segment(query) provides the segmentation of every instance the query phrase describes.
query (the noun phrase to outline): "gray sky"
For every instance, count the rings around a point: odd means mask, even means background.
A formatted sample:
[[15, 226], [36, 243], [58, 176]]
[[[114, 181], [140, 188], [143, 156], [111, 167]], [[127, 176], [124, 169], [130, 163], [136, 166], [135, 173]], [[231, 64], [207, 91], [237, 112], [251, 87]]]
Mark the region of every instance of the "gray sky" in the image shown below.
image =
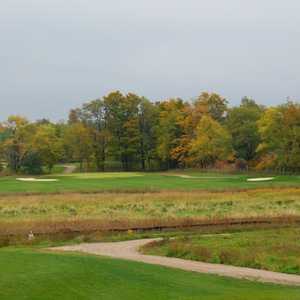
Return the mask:
[[32, 119], [46, 117], [56, 120], [66, 117], [69, 109], [79, 106], [85, 101], [99, 97], [112, 90], [131, 91], [155, 100], [176, 96], [188, 99], [197, 95], [202, 91], [215, 91], [228, 98], [231, 104], [237, 104], [244, 95], [252, 96], [263, 104], [277, 104], [283, 102], [289, 96], [294, 99], [300, 99], [300, 31], [300, 0], [157, 0], [67, 0], [2, 0], [0, 11], [0, 121], [12, 114], [22, 114]]

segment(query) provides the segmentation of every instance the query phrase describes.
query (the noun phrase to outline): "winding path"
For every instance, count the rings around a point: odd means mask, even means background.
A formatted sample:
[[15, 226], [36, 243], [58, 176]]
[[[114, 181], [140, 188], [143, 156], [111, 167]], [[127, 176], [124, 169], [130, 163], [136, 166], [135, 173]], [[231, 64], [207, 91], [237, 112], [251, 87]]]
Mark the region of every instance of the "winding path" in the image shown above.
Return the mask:
[[76, 166], [74, 165], [66, 165], [68, 164], [62, 166], [64, 167], [63, 173], [66, 174], [70, 174], [75, 172], [76, 168]]
[[114, 258], [130, 260], [151, 264], [158, 265], [190, 271], [214, 274], [236, 278], [253, 280], [271, 283], [291, 285], [296, 285], [300, 286], [300, 276], [296, 275], [286, 274], [248, 268], [229, 266], [218, 264], [213, 264], [175, 258], [146, 255], [139, 253], [139, 248], [144, 245], [157, 239], [142, 239], [140, 240], [136, 240], [119, 242], [99, 243], [87, 243], [76, 245], [51, 248], [52, 250], [67, 251], [75, 251], [98, 255], [113, 257]]

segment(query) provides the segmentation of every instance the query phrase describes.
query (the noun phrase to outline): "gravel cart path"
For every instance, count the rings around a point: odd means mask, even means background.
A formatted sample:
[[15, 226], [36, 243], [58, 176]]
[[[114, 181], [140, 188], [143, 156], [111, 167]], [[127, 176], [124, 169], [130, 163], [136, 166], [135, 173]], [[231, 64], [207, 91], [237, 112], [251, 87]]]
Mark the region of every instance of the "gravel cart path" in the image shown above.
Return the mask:
[[135, 240], [118, 242], [100, 243], [87, 243], [76, 245], [51, 248], [52, 250], [81, 252], [98, 255], [111, 257], [121, 259], [131, 260], [151, 264], [158, 265], [190, 271], [204, 273], [216, 274], [221, 276], [225, 276], [243, 279], [255, 280], [257, 281], [290, 285], [300, 285], [300, 276], [296, 275], [286, 274], [262, 270], [248, 268], [206, 263], [175, 258], [147, 255], [139, 253], [139, 248], [144, 245], [158, 239], [142, 239], [140, 240]]

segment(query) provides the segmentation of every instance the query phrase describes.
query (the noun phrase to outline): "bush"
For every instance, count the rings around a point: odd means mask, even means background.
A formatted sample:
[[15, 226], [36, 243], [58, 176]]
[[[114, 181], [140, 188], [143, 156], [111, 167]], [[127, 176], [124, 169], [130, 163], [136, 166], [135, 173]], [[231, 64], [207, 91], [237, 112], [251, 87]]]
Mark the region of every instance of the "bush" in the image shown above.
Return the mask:
[[248, 164], [246, 160], [242, 159], [237, 159], [235, 162], [235, 168], [240, 171], [244, 171], [248, 170]]
[[183, 245], [179, 242], [174, 242], [170, 244], [167, 251], [166, 256], [171, 257], [182, 257], [182, 258], [188, 255], [189, 255], [190, 251], [191, 250], [187, 247]]
[[[261, 263], [258, 260], [255, 254], [250, 252], [243, 255], [243, 266], [251, 268], [261, 269], [262, 267]], [[266, 270], [266, 267], [265, 268]]]
[[300, 266], [298, 265], [293, 265], [289, 266], [286, 266], [282, 268], [281, 268], [280, 272], [282, 272], [292, 274], [300, 274]]
[[225, 249], [221, 250], [218, 256], [219, 256], [219, 260], [221, 264], [234, 265], [238, 261], [240, 257], [240, 253], [236, 250], [230, 249]]
[[196, 247], [195, 247], [191, 250], [192, 254], [192, 258], [201, 261], [208, 262], [212, 257], [211, 251], [207, 248], [202, 246], [198, 246]]

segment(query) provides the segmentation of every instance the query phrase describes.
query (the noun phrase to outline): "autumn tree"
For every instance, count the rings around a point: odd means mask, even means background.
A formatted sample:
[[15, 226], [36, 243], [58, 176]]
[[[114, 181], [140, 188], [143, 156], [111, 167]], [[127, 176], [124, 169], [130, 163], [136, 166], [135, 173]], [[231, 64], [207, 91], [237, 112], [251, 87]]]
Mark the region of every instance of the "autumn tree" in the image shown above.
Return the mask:
[[214, 165], [217, 160], [226, 160], [232, 157], [233, 152], [231, 142], [231, 137], [227, 130], [223, 127], [215, 120], [211, 116], [207, 115], [202, 117], [196, 129], [196, 137], [191, 141], [190, 150], [191, 159], [190, 162], [203, 168]]
[[275, 168], [284, 172], [290, 170], [295, 171], [300, 169], [300, 105], [290, 101], [284, 105], [268, 108], [258, 122], [258, 126], [261, 137], [261, 142], [258, 147], [257, 150], [261, 158], [258, 168]]
[[48, 125], [47, 123], [41, 125], [37, 124], [33, 134], [31, 138], [28, 143], [28, 152], [35, 153], [37, 154], [43, 165], [47, 167], [50, 173], [55, 163], [57, 163], [62, 156], [63, 147], [62, 140], [58, 137], [56, 133], [56, 129], [54, 125], [50, 123]]
[[159, 104], [160, 113], [159, 116], [159, 120], [157, 128], [157, 137], [158, 142], [157, 147], [157, 152], [158, 156], [167, 168], [173, 168], [179, 165], [179, 160], [179, 155], [178, 157], [181, 136], [182, 134], [182, 128], [181, 124], [184, 118], [184, 108], [185, 106], [183, 100], [179, 99], [169, 99], [171, 100], [164, 101]]
[[31, 134], [30, 129], [31, 125], [29, 124], [28, 120], [20, 116], [10, 116], [7, 120], [3, 125], [3, 129], [5, 133], [5, 137], [2, 142], [2, 149], [3, 155], [11, 171], [16, 173], [20, 171], [22, 164], [22, 162], [28, 150], [28, 141]]
[[83, 171], [83, 165], [85, 162], [88, 166], [91, 160], [93, 152], [93, 141], [91, 133], [91, 129], [86, 126], [81, 122], [76, 122], [69, 125], [66, 129], [64, 133], [64, 141], [65, 147], [71, 158], [72, 159], [80, 163], [80, 171]]
[[214, 93], [203, 92], [196, 100], [194, 104], [194, 108], [198, 115], [208, 114], [209, 115], [215, 120], [222, 123], [225, 120], [226, 114], [228, 110], [228, 101], [224, 98], [218, 94]]
[[7, 121], [0, 124], [0, 166], [7, 166], [14, 173], [42, 173], [46, 166], [50, 172], [56, 162], [79, 161], [82, 171], [84, 165], [90, 170], [103, 171], [112, 167], [125, 170], [143, 170], [185, 167], [211, 167], [219, 161], [235, 159], [235, 165], [242, 169], [256, 165], [257, 169], [267, 169], [286, 171], [300, 171], [300, 104], [290, 101], [283, 105], [267, 108], [261, 106], [245, 96], [238, 107], [229, 108], [227, 100], [218, 94], [204, 92], [193, 101], [187, 101], [177, 98], [153, 103], [147, 99], [133, 93], [123, 94], [116, 90], [99, 99], [90, 101], [70, 111], [68, 122], [53, 123], [45, 118], [32, 123], [20, 116], [10, 116]]
[[5, 127], [0, 123], [0, 173], [4, 168], [3, 160], [5, 159], [4, 154], [3, 144], [4, 142], [7, 138], [7, 131]]

